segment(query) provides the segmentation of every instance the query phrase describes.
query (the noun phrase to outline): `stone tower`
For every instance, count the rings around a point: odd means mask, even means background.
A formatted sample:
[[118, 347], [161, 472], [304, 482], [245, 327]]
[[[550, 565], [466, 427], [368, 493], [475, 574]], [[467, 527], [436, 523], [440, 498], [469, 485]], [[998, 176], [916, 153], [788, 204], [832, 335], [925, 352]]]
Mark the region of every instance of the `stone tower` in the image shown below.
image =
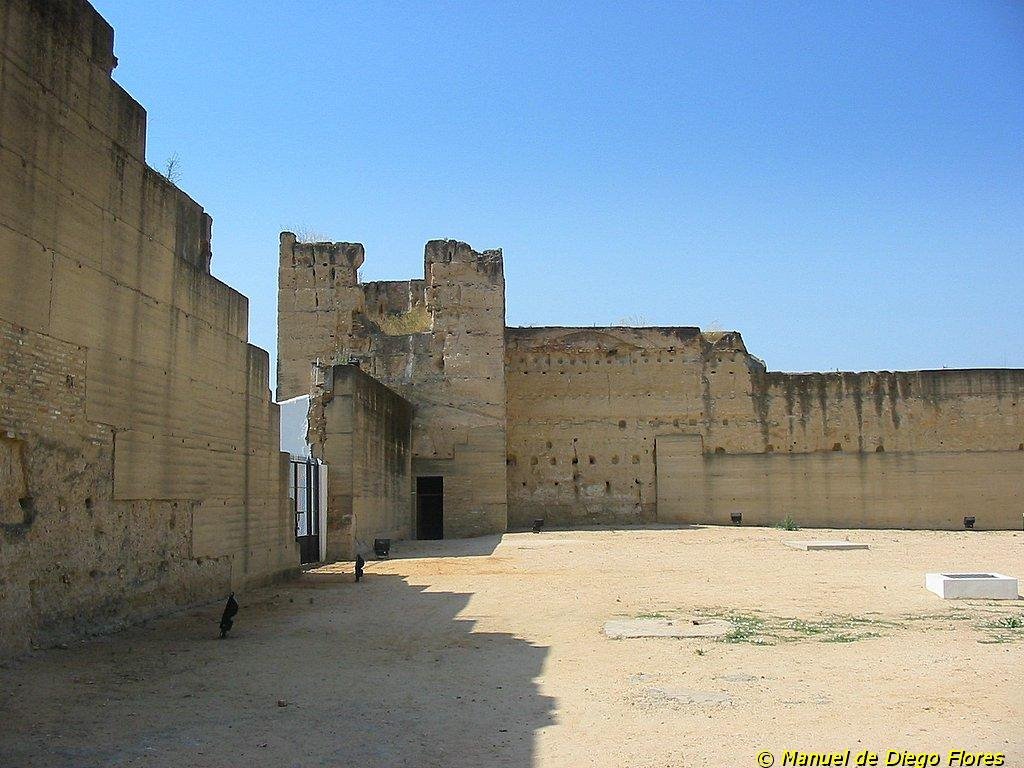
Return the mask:
[[[357, 271], [365, 256], [362, 245], [347, 243], [299, 243], [291, 233], [281, 234], [280, 268], [278, 398], [285, 398], [307, 393], [314, 381], [315, 363], [357, 362], [363, 371], [408, 399], [414, 406], [412, 476], [443, 477], [445, 537], [465, 537], [505, 531], [506, 525], [506, 408], [504, 354], [505, 325], [503, 264], [500, 250], [476, 252], [468, 244], [452, 240], [431, 240], [425, 247], [423, 279], [358, 283]], [[414, 515], [415, 499], [410, 499], [410, 516]]]

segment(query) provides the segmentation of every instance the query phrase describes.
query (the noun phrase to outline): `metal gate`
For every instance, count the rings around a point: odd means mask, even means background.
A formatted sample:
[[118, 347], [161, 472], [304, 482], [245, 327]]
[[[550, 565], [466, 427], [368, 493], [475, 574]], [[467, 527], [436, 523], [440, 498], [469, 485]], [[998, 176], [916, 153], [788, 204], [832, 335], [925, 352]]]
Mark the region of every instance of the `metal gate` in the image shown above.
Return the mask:
[[320, 524], [321, 520], [320, 489], [320, 466], [315, 460], [298, 460], [292, 459], [289, 485], [296, 525], [296, 538], [300, 546], [300, 560], [302, 564], [320, 562]]

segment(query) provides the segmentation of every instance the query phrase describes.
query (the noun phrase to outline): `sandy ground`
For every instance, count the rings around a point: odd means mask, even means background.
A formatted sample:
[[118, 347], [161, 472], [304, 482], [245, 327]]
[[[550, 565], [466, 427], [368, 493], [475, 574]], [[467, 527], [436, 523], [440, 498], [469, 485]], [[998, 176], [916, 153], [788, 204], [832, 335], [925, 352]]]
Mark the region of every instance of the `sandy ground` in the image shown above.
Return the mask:
[[[1003, 752], [1008, 766], [1024, 766], [1024, 629], [999, 629], [1008, 616], [1024, 617], [1024, 602], [943, 601], [923, 588], [924, 573], [933, 570], [993, 570], [1024, 577], [1024, 532], [784, 531], [749, 527], [555, 532], [459, 541], [398, 543], [392, 560], [368, 564], [366, 581], [354, 585], [349, 565], [325, 566], [288, 585], [243, 595], [236, 627], [227, 641], [216, 640], [220, 605], [157, 621], [113, 636], [31, 654], [0, 667], [0, 766], [716, 766], [756, 766], [756, 754], [767, 749], [781, 766], [782, 749], [880, 751], [883, 766], [887, 749], [946, 754], [950, 749]], [[734, 641], [666, 639], [608, 640], [601, 631], [608, 619], [649, 616], [687, 617], [731, 614], [743, 631]], [[870, 551], [802, 552], [783, 547], [783, 539], [846, 538], [870, 544]]]

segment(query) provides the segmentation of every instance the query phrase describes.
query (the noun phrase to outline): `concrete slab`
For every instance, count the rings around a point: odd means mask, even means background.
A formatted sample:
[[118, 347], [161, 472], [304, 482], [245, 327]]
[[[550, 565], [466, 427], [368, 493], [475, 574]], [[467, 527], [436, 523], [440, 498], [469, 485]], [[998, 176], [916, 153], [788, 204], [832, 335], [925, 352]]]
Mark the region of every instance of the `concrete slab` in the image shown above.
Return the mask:
[[659, 637], [688, 638], [721, 638], [733, 628], [730, 622], [718, 619], [685, 618], [677, 619], [653, 618], [610, 620], [604, 624], [604, 634], [611, 639], [625, 639]]
[[727, 674], [718, 676], [718, 679], [728, 682], [740, 683], [741, 682], [755, 682], [761, 679], [758, 676], [746, 673], [735, 673], [733, 674]]
[[669, 700], [692, 704], [724, 704], [731, 703], [732, 698], [728, 693], [711, 691], [703, 691], [671, 686], [650, 688], [649, 693], [652, 698]]
[[817, 551], [868, 550], [870, 545], [842, 540], [810, 540], [808, 541], [785, 541], [785, 545], [791, 548], [806, 551]]
[[1018, 579], [997, 573], [975, 572], [949, 572], [947, 573], [927, 573], [925, 587], [944, 599], [962, 599], [966, 598], [985, 599], [999, 599], [1014, 600], [1018, 599]]

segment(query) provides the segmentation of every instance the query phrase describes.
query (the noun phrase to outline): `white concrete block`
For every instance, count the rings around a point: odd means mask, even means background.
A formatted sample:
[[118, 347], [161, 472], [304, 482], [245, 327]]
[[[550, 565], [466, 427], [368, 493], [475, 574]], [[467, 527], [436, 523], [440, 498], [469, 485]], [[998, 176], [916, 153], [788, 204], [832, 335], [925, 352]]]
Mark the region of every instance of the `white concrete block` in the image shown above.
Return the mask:
[[1018, 579], [996, 573], [970, 572], [952, 572], [950, 573], [926, 573], [926, 588], [944, 599], [972, 598], [1018, 600]]
[[868, 550], [870, 545], [842, 540], [810, 540], [808, 541], [788, 541], [784, 542], [786, 546], [796, 549], [806, 551], [854, 550]]

